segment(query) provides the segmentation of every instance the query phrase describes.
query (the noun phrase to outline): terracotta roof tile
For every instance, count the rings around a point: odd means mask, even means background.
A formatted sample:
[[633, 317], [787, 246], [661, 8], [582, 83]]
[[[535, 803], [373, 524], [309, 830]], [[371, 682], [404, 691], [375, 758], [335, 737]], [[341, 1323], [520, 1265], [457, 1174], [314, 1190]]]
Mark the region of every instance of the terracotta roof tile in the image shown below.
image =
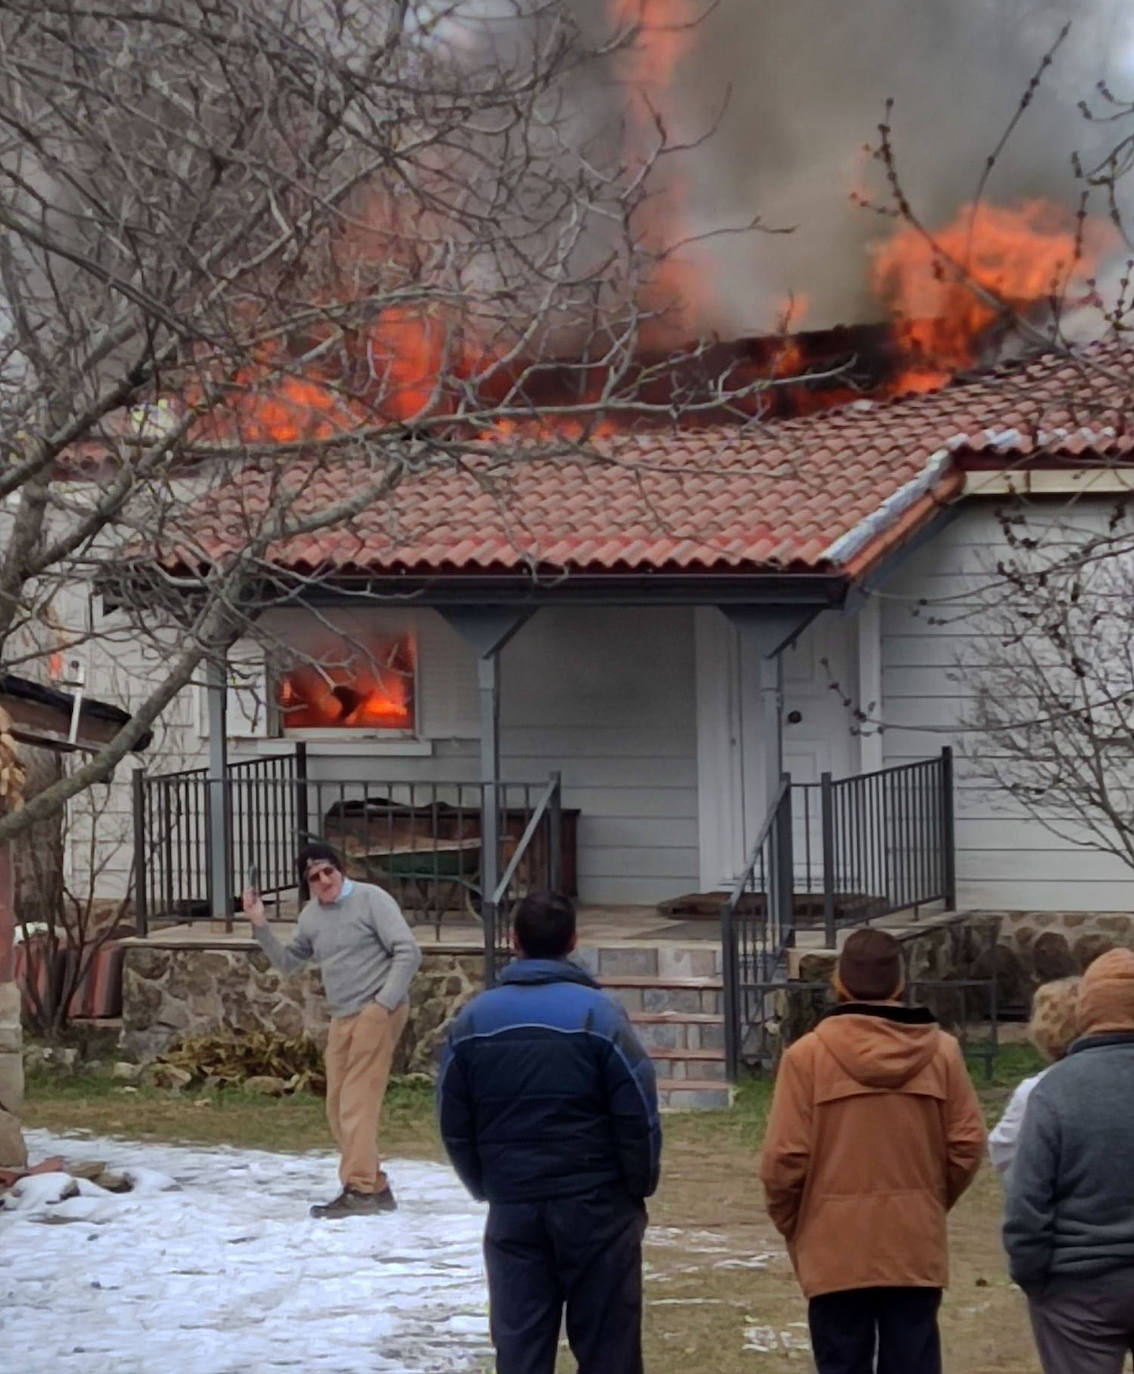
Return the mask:
[[[269, 555], [280, 568], [328, 569], [344, 573], [430, 572], [435, 570], [514, 571], [538, 564], [577, 570], [831, 570], [850, 564], [962, 463], [1008, 463], [1020, 459], [1081, 462], [1127, 457], [1134, 449], [1134, 347], [1100, 343], [1069, 357], [1054, 355], [956, 382], [940, 391], [881, 403], [857, 402], [833, 411], [763, 426], [620, 436], [570, 459], [446, 462], [405, 476], [392, 496], [354, 517], [348, 527], [283, 540]], [[336, 501], [365, 476], [345, 459], [338, 467], [317, 469], [297, 459], [291, 470], [248, 468], [190, 512], [184, 547], [168, 547], [161, 562], [183, 571], [202, 562], [194, 544], [212, 559], [236, 550], [268, 504], [272, 480], [297, 491], [295, 517]]]

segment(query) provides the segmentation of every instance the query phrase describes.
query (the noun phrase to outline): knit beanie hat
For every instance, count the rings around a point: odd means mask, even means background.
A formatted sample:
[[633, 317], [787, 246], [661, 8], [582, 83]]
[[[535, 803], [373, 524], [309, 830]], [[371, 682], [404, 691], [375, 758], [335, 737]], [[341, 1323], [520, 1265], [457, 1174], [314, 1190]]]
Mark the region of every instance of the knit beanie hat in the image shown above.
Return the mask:
[[886, 931], [870, 928], [864, 928], [852, 932], [845, 942], [839, 958], [836, 978], [839, 985], [852, 1000], [865, 1001], [882, 1001], [896, 998], [902, 990], [903, 972], [900, 943]]
[[1111, 1031], [1134, 1031], [1134, 951], [1126, 948], [1117, 948], [1101, 955], [1090, 964], [1079, 983], [1078, 1018], [1080, 1034], [1085, 1035]]

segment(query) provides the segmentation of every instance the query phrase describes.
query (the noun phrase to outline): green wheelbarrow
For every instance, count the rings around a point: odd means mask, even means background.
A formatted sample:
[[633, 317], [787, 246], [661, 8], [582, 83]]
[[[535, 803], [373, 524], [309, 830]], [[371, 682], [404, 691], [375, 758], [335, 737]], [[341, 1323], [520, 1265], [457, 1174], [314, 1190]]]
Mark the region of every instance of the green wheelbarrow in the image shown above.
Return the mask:
[[367, 878], [388, 889], [406, 911], [420, 911], [425, 919], [433, 922], [438, 940], [445, 912], [464, 910], [480, 923], [480, 897], [481, 841], [479, 837], [451, 840], [420, 836], [390, 847], [348, 846], [348, 858], [365, 872]]

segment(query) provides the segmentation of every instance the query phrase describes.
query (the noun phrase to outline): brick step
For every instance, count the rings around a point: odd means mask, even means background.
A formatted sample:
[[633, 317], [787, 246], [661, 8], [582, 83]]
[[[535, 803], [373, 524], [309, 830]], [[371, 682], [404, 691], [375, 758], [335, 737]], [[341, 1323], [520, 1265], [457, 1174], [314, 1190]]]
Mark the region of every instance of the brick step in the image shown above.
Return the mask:
[[725, 1110], [731, 1105], [732, 1089], [726, 1082], [707, 1079], [689, 1079], [679, 1080], [672, 1079], [659, 1081], [658, 1088], [660, 1108], [664, 1111], [695, 1110]]
[[712, 1013], [666, 1010], [657, 1012], [629, 1012], [629, 1018], [643, 1044], [653, 1053], [655, 1049], [667, 1049], [724, 1050], [724, 1025], [722, 1016]]
[[689, 1080], [709, 1080], [724, 1083], [726, 1076], [724, 1049], [670, 1049], [650, 1048], [650, 1056], [655, 1068], [659, 1083]]
[[641, 975], [610, 975], [600, 978], [600, 985], [631, 1014], [638, 1012], [657, 1013], [661, 1012], [700, 1013], [718, 1016], [722, 1013], [722, 1000], [721, 981], [716, 978], [660, 978]]

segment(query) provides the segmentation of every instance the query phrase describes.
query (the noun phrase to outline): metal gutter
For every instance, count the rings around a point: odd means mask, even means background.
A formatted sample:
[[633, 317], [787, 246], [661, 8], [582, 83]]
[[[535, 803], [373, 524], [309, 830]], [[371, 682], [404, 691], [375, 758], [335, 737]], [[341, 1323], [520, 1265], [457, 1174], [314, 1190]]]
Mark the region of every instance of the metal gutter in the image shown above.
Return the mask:
[[950, 468], [957, 450], [968, 446], [970, 442], [968, 435], [955, 435], [931, 454], [920, 473], [884, 500], [879, 507], [850, 530], [840, 536], [823, 550], [820, 559], [838, 565], [846, 565], [867, 545], [885, 534], [911, 506], [929, 494]]

